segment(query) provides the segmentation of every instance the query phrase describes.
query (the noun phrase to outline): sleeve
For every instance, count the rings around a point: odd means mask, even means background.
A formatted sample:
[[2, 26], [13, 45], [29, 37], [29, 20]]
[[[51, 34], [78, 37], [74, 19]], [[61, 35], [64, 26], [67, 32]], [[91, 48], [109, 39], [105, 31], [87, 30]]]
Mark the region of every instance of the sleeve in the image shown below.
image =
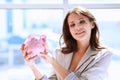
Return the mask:
[[[42, 77], [43, 78], [39, 80], [57, 80], [57, 77], [55, 72], [53, 68], [50, 68], [50, 72], [49, 75], [45, 75]], [[55, 55], [55, 54], [53, 56], [56, 60]], [[56, 53], [56, 52], [55, 51], [55, 53]], [[36, 80], [36, 79], [35, 78], [35, 80]]]
[[[100, 58], [96, 59], [93, 60], [96, 60], [92, 62], [95, 64], [91, 66], [87, 66], [87, 68], [85, 67], [84, 71], [80, 72], [80, 68], [79, 70], [75, 72], [71, 72], [65, 79], [66, 80], [104, 80], [106, 76], [108, 67], [111, 60], [111, 56], [112, 56], [111, 52], [106, 52], [104, 56], [103, 54]], [[91, 62], [90, 65], [92, 64]]]
[[[40, 80], [57, 80], [56, 73], [55, 75], [54, 71], [51, 71], [51, 72], [49, 76], [44, 75]], [[37, 80], [36, 78], [35, 80]]]
[[52, 70], [49, 75], [48, 78], [50, 80], [57, 80], [57, 77], [54, 71], [55, 70]]

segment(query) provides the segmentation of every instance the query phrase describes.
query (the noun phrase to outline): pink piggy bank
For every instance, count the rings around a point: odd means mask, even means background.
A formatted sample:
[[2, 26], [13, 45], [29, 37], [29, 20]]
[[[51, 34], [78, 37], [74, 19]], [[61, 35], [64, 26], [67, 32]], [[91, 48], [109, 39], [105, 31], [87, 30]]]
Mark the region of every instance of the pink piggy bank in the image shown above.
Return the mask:
[[42, 35], [39, 37], [31, 35], [29, 35], [25, 42], [25, 47], [27, 48], [27, 52], [32, 52], [33, 55], [39, 55], [39, 54], [44, 52], [46, 48], [45, 49], [46, 40], [46, 36], [44, 35]]

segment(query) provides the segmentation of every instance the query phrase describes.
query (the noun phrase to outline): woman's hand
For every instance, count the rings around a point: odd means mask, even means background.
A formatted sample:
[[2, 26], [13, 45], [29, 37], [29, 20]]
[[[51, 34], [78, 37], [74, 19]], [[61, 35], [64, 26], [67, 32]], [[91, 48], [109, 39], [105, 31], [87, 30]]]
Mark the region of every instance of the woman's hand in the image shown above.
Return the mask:
[[27, 52], [27, 50], [24, 43], [23, 45], [22, 43], [21, 48], [22, 53], [24, 60], [28, 63], [26, 64], [30, 65], [34, 64], [34, 61], [37, 56], [38, 55], [34, 55], [30, 52]]
[[40, 53], [39, 56], [41, 58], [46, 61], [46, 62], [51, 63], [54, 58], [51, 56], [53, 55], [49, 55], [51, 54], [44, 52], [46, 53]]

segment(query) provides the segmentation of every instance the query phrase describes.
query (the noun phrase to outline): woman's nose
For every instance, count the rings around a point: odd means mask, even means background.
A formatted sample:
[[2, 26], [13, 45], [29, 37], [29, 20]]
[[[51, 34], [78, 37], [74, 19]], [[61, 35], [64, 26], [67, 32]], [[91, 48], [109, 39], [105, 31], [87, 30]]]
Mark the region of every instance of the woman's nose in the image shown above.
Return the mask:
[[76, 30], [80, 30], [81, 26], [80, 28], [80, 25], [76, 25], [75, 28], [76, 26]]

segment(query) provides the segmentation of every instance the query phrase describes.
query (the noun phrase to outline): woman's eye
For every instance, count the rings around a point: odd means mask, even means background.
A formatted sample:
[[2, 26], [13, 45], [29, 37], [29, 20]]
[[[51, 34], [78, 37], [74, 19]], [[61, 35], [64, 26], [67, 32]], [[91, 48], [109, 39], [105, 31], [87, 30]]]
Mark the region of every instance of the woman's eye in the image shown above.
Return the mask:
[[76, 24], [71, 24], [70, 27], [74, 27], [75, 25]]
[[85, 20], [81, 20], [79, 23], [81, 24], [85, 23]]

